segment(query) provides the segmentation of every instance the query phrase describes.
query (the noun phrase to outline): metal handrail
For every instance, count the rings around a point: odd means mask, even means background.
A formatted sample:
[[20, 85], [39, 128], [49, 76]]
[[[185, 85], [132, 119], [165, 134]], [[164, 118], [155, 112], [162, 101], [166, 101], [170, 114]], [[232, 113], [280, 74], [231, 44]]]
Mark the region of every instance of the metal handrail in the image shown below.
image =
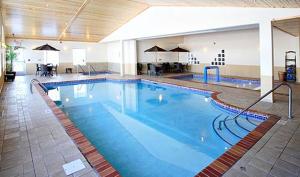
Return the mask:
[[89, 66], [90, 66], [95, 73], [96, 73], [96, 71], [94, 67], [90, 64]]
[[35, 81], [36, 82], [42, 87], [46, 94], [48, 94], [48, 89], [37, 79], [32, 79], [30, 83], [30, 89], [31, 93], [33, 93], [32, 89], [32, 85]]
[[94, 68], [90, 63], [88, 66], [88, 73], [90, 77], [91, 73], [91, 68], [96, 75], [96, 70]]
[[76, 65], [83, 71], [81, 72], [85, 73], [85, 71], [81, 65]]
[[[282, 82], [271, 90], [266, 93], [262, 96], [249, 106], [243, 110], [234, 117], [231, 119], [227, 119], [226, 121], [233, 120], [237, 121], [236, 120], [239, 116], [248, 110], [260, 101], [271, 93], [278, 89], [280, 87], [284, 85], [288, 87], [289, 91], [289, 95], [288, 110], [288, 118], [292, 118], [292, 89], [290, 85], [284, 82]], [[223, 121], [219, 121], [219, 128], [217, 129], [221, 130], [222, 123], [226, 123], [225, 122], [225, 120], [221, 120]]]

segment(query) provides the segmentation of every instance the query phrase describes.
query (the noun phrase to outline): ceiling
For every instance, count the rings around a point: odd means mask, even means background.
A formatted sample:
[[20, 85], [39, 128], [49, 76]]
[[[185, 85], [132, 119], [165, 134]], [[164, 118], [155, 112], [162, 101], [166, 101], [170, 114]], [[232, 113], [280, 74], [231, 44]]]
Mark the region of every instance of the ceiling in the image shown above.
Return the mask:
[[76, 41], [97, 42], [105, 37], [151, 6], [204, 6], [219, 6], [254, 7], [300, 7], [300, 1], [296, 0], [211, 0], [2, 0], [1, 4], [7, 38], [37, 39], [41, 39], [65, 41]]
[[145, 3], [150, 5], [153, 6], [171, 6], [169, 5], [178, 6], [195, 6], [214, 7], [222, 7], [226, 6], [235, 7], [256, 7], [277, 8], [299, 8], [300, 6], [300, 1], [298, 0], [132, 0], [132, 1]]
[[293, 18], [285, 19], [273, 21], [272, 24], [273, 26], [279, 29], [296, 37], [299, 37], [300, 35], [300, 17], [297, 17]]
[[66, 41], [80, 41], [97, 42], [105, 37], [137, 15], [146, 9], [148, 5], [143, 3], [125, 0], [2, 0], [2, 8], [6, 34], [6, 38], [13, 38], [36, 39], [42, 39]]

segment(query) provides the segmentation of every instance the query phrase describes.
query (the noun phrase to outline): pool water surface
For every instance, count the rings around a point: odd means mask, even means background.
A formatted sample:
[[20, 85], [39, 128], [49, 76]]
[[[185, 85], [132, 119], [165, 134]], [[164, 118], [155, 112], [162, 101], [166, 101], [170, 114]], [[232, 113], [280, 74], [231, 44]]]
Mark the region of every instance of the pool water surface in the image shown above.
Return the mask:
[[[175, 177], [190, 177], [194, 176], [232, 146], [217, 135], [213, 125], [213, 120], [219, 115], [225, 116], [229, 114], [212, 105], [209, 92], [198, 92], [167, 85], [153, 83], [142, 81], [130, 82], [101, 81], [94, 83], [67, 85], [52, 85], [48, 95], [63, 111], [97, 149], [103, 155], [123, 177], [158, 177], [162, 176]], [[234, 136], [227, 135], [230, 142], [237, 143], [240, 139]], [[235, 133], [241, 133], [242, 137], [247, 134], [241, 130], [235, 129]], [[247, 128], [254, 130], [255, 126]]]
[[[218, 83], [216, 80], [216, 76], [214, 75], [208, 75], [208, 83], [216, 84], [221, 85], [234, 87], [239, 88], [244, 88], [254, 90], [259, 90], [260, 88], [260, 81], [258, 80], [252, 80], [236, 78], [224, 77], [220, 77], [220, 81]], [[192, 74], [188, 75], [178, 76], [173, 77], [173, 78], [181, 80], [191, 81], [200, 82], [204, 82], [204, 79], [202, 74]]]

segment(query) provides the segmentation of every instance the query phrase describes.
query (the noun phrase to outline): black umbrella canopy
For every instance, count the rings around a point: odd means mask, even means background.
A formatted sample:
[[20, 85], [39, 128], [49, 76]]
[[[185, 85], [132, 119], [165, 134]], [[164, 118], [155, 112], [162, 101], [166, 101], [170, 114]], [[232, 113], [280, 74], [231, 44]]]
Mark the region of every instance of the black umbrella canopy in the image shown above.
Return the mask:
[[144, 51], [145, 52], [165, 52], [166, 50], [157, 46], [154, 46]]
[[46, 44], [44, 45], [43, 45], [32, 50], [41, 50], [54, 51], [61, 51], [47, 44]]
[[175, 52], [188, 52], [190, 51], [185, 49], [178, 47], [175, 48], [170, 50], [170, 51]]

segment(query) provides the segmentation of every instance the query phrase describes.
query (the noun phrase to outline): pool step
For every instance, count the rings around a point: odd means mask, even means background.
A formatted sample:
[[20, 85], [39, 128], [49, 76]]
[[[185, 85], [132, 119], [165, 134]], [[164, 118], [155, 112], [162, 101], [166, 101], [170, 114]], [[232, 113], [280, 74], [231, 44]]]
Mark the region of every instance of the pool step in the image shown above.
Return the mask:
[[228, 115], [220, 114], [216, 116], [213, 122], [213, 128], [216, 134], [224, 141], [230, 145], [234, 145], [235, 144], [241, 139], [244, 137], [251, 131], [260, 123], [243, 117], [239, 117], [236, 119], [232, 119], [234, 118]]

